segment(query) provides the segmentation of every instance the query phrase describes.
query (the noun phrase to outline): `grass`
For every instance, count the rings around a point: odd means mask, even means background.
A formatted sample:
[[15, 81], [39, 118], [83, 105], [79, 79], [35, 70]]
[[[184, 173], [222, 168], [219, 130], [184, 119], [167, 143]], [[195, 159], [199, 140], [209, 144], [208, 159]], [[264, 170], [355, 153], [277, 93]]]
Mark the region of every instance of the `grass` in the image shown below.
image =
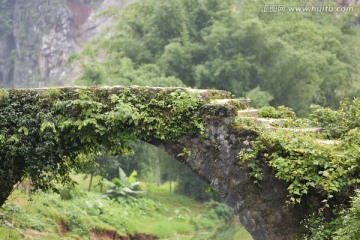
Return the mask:
[[[16, 227], [12, 229], [0, 224], [0, 240], [11, 239], [22, 239], [20, 233], [27, 239], [49, 240], [60, 239], [92, 239], [94, 232], [111, 231], [117, 232], [123, 235], [139, 233], [153, 234], [161, 239], [225, 239], [215, 237], [218, 227], [226, 226], [223, 220], [208, 214], [210, 211], [204, 205], [189, 198], [169, 192], [169, 186], [165, 185], [158, 187], [151, 184], [144, 184], [142, 188], [148, 192], [136, 201], [124, 204], [119, 203], [113, 200], [102, 198], [99, 187], [93, 188], [91, 193], [86, 191], [89, 179], [85, 179], [80, 175], [73, 176], [79, 183], [78, 188], [71, 191], [69, 200], [62, 200], [60, 195], [52, 193], [37, 193], [32, 196], [30, 202], [28, 196], [18, 190], [14, 191], [7, 203], [0, 211], [5, 216], [5, 220]], [[237, 225], [229, 231], [232, 236], [236, 236], [242, 228]], [[242, 237], [233, 239], [251, 239], [246, 232]], [[96, 178], [92, 181], [95, 183], [100, 179]]]

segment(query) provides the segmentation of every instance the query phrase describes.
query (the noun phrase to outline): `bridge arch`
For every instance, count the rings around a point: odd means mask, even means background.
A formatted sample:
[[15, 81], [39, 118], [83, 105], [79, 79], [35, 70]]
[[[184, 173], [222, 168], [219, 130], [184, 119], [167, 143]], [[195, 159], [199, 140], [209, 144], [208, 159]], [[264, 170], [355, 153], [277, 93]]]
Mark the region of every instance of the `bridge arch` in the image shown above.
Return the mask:
[[263, 168], [264, 178], [259, 184], [255, 184], [248, 174], [250, 171], [246, 165], [239, 165], [238, 154], [241, 150], [249, 148], [249, 144], [257, 138], [256, 133], [244, 130], [232, 128], [231, 117], [208, 122], [206, 129], [206, 134], [211, 137], [205, 140], [200, 136], [185, 136], [181, 137], [179, 142], [174, 143], [162, 141], [151, 143], [163, 149], [176, 159], [184, 163], [211, 186], [225, 201], [233, 210], [236, 216], [238, 216], [242, 224], [250, 233], [254, 239], [302, 239], [306, 229], [300, 224], [307, 214], [307, 208], [302, 205], [297, 205], [291, 206], [286, 203], [288, 185], [276, 178], [273, 170], [269, 167]]
[[38, 187], [46, 189], [53, 186], [46, 185], [48, 180], [67, 181], [66, 171], [84, 164], [76, 157], [80, 154], [94, 154], [99, 151], [98, 146], [103, 145], [113, 153], [120, 153], [127, 150], [133, 140], [140, 139], [161, 148], [178, 160], [186, 164], [217, 191], [234, 211], [244, 226], [255, 239], [300, 239], [306, 230], [299, 224], [305, 217], [307, 208], [303, 205], [290, 206], [286, 204], [287, 184], [277, 179], [270, 167], [264, 167], [264, 180], [256, 185], [248, 174], [249, 170], [247, 165], [238, 162], [238, 153], [243, 149], [250, 149], [252, 141], [256, 140], [257, 132], [236, 127], [233, 123], [237, 110], [246, 107], [246, 100], [229, 100], [230, 94], [224, 91], [210, 90], [197, 90], [178, 88], [105, 87], [98, 88], [25, 89], [9, 90], [0, 90], [0, 206], [5, 202], [14, 185], [25, 173], [33, 178]]

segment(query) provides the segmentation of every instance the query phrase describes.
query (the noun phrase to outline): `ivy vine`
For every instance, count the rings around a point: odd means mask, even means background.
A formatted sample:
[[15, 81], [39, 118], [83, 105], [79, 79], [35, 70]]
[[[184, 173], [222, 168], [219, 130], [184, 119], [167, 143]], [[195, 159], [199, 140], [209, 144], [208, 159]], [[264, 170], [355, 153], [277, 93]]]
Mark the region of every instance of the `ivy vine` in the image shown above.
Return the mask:
[[[302, 122], [306, 123], [303, 127], [309, 127], [309, 121], [313, 126], [322, 127], [322, 133], [318, 134], [311, 132], [303, 131], [287, 130], [282, 128], [276, 129], [252, 128], [258, 132], [258, 137], [256, 141], [252, 143], [252, 148], [242, 150], [238, 156], [241, 164], [246, 163], [251, 170], [249, 174], [254, 180], [255, 183], [263, 180], [263, 167], [266, 165], [272, 167], [277, 178], [283, 180], [288, 183], [288, 199], [290, 203], [300, 203], [304, 197], [313, 194], [321, 197], [323, 203], [328, 206], [332, 200], [335, 205], [336, 200], [347, 201], [355, 189], [359, 188], [360, 178], [360, 124], [358, 116], [360, 115], [360, 100], [356, 99], [353, 101], [346, 100], [341, 103], [339, 110], [332, 110], [328, 108], [316, 107], [310, 119]], [[295, 121], [297, 128], [300, 121]]]
[[31, 177], [36, 187], [44, 190], [51, 189], [56, 190], [58, 182], [64, 184], [72, 182], [69, 176], [70, 170], [81, 170], [85, 165], [93, 163], [92, 156], [106, 149], [113, 154], [122, 154], [131, 150], [131, 144], [138, 139], [148, 141], [154, 140], [175, 141], [182, 135], [200, 133], [204, 130], [204, 119], [202, 111], [206, 102], [195, 93], [177, 89], [122, 88], [116, 91], [109, 89], [80, 89], [75, 91], [70, 89], [55, 89], [39, 92], [32, 90], [0, 90], [0, 206], [4, 203], [14, 184], [24, 177]]

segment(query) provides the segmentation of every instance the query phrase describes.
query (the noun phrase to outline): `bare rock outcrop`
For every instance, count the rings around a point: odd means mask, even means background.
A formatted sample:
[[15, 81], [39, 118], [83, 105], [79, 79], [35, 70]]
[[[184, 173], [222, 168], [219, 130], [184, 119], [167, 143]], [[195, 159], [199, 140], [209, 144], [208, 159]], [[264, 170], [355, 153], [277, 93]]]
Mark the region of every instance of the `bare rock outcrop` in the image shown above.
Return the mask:
[[98, 15], [110, 7], [122, 8], [132, 1], [126, 0], [119, 1], [109, 0], [37, 0], [29, 1], [7, 0], [2, 9], [0, 6], [0, 20], [4, 21], [3, 27], [0, 30], [0, 87], [35, 87], [68, 85], [69, 83], [64, 82], [64, 77], [67, 73], [66, 61], [71, 55], [80, 50], [85, 43], [101, 32], [102, 29], [112, 23], [111, 18]]

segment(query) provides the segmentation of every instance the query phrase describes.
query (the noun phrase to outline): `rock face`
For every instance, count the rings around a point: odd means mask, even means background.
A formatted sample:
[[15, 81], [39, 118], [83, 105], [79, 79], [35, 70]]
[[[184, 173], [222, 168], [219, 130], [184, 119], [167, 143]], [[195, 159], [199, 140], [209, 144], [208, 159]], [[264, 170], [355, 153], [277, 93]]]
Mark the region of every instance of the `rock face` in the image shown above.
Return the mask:
[[66, 75], [67, 71], [65, 63], [69, 56], [81, 48], [81, 46], [102, 30], [106, 25], [111, 23], [111, 19], [104, 17], [96, 17], [100, 12], [105, 10], [110, 7], [116, 7], [121, 8], [131, 1], [121, 0], [122, 1], [108, 0], [34, 0], [30, 1], [12, 0], [3, 0], [0, 9], [0, 48], [0, 87], [21, 87], [58, 86], [66, 84], [62, 78]]

